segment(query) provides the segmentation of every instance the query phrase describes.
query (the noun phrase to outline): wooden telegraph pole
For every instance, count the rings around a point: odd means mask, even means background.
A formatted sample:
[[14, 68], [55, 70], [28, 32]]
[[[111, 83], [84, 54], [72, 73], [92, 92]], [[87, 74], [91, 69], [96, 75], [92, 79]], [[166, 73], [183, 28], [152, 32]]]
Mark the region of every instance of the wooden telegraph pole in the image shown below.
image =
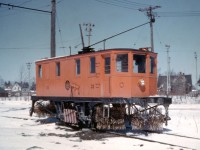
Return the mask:
[[56, 32], [55, 27], [56, 29], [55, 25], [56, 21], [56, 0], [52, 0], [52, 4], [51, 19], [51, 57], [55, 57], [56, 55]]
[[154, 48], [153, 33], [153, 24], [155, 21], [155, 16], [152, 10], [159, 8], [161, 7], [159, 6], [153, 6], [155, 7], [150, 6], [150, 7], [142, 9], [140, 9], [138, 10], [142, 12], [146, 11], [146, 14], [147, 16], [150, 20], [150, 28], [151, 32], [150, 30], [151, 44], [151, 51], [154, 52]]

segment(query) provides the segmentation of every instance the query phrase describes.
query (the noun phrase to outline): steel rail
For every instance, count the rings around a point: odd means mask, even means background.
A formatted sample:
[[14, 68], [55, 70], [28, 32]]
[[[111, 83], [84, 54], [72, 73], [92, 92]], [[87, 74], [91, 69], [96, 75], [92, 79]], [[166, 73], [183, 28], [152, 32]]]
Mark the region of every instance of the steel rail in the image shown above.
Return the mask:
[[107, 133], [120, 136], [127, 138], [137, 139], [140, 140], [148, 142], [156, 143], [164, 145], [172, 146], [182, 148], [196, 150], [196, 149], [184, 146], [182, 146], [178, 145], [165, 142], [164, 142], [153, 140], [143, 138], [134, 136], [127, 136], [126, 134], [120, 133], [115, 132], [107, 131]]

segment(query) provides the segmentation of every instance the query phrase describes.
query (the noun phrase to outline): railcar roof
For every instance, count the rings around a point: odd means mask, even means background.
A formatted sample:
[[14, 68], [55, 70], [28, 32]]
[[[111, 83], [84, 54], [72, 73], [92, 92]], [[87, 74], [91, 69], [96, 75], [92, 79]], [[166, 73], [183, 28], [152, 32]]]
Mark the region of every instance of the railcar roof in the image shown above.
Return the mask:
[[111, 49], [100, 50], [92, 52], [85, 53], [81, 54], [77, 54], [71, 55], [61, 56], [50, 58], [45, 58], [35, 61], [38, 62], [51, 60], [64, 58], [69, 57], [67, 58], [71, 57], [74, 57], [88, 55], [101, 53], [105, 53], [111, 51], [132, 51], [144, 53], [151, 53], [158, 54], [154, 52], [152, 52], [148, 50], [147, 51], [138, 49], [128, 48], [109, 48]]

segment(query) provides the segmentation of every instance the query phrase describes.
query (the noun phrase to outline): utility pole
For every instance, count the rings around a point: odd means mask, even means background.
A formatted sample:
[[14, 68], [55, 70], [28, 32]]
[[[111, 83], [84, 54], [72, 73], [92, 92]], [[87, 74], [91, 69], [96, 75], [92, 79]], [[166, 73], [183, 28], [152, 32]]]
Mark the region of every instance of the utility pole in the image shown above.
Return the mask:
[[30, 79], [30, 74], [31, 64], [33, 64], [29, 62], [27, 63], [26, 63], [28, 71], [28, 79], [29, 85], [28, 96], [30, 96], [30, 90], [31, 86]]
[[71, 57], [71, 46], [69, 46], [70, 54]]
[[165, 46], [167, 49], [167, 98], [169, 94], [169, 91], [171, 91], [170, 78], [170, 62], [169, 51], [170, 45], [165, 45]]
[[146, 11], [146, 14], [147, 16], [150, 20], [150, 31], [151, 45], [151, 51], [154, 52], [154, 47], [153, 32], [153, 24], [155, 21], [155, 16], [152, 10], [159, 8], [161, 8], [161, 6], [153, 6], [155, 7], [150, 6], [147, 8], [141, 9], [140, 7], [139, 11], [143, 12]]
[[56, 0], [52, 0], [52, 4], [51, 19], [51, 57], [55, 57], [56, 55], [56, 32], [55, 27], [56, 29], [55, 25], [56, 19]]
[[195, 57], [196, 69], [196, 84], [198, 80], [198, 78], [197, 65], [197, 52], [194, 52]]
[[168, 63], [169, 73], [169, 82], [168, 80], [169, 84], [169, 92], [171, 95], [171, 69], [170, 65], [171, 61], [171, 57], [169, 55], [168, 59]]
[[29, 62], [27, 63], [26, 63], [28, 71], [28, 77], [29, 87], [29, 91], [30, 89], [30, 74], [31, 64], [33, 64]]
[[92, 29], [95, 25], [91, 23], [84, 23], [83, 26], [86, 26], [85, 31], [89, 33], [87, 34], [88, 38], [88, 46], [90, 46], [90, 38], [92, 35], [91, 36]]

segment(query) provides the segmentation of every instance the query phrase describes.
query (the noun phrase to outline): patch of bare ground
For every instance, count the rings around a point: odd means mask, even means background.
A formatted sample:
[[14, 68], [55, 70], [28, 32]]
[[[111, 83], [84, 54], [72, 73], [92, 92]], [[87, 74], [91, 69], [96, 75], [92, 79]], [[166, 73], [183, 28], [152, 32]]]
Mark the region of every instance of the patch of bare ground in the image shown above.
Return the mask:
[[49, 136], [64, 137], [64, 138], [79, 137], [80, 139], [80, 141], [85, 140], [97, 140], [104, 141], [106, 137], [107, 138], [112, 137], [117, 137], [117, 135], [113, 135], [105, 132], [100, 132], [94, 131], [87, 129], [86, 130], [80, 131], [74, 134], [70, 134], [64, 133], [66, 134], [49, 133], [39, 133], [39, 136]]
[[116, 135], [112, 135], [108, 133], [104, 132], [94, 131], [87, 129], [89, 130], [86, 130], [79, 132], [74, 135], [74, 137], [78, 137], [82, 140], [104, 140], [106, 138], [113, 137], [117, 137]]

